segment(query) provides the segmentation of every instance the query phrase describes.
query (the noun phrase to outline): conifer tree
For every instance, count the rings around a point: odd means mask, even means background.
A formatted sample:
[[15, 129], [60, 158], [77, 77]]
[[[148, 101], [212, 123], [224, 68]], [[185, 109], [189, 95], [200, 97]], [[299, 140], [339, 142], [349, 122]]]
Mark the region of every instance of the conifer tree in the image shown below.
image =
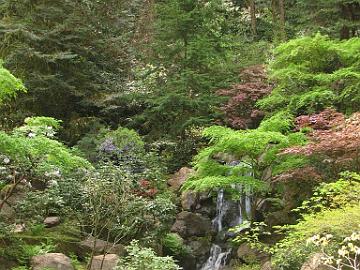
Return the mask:
[[154, 33], [152, 43], [152, 55], [149, 61], [157, 78], [155, 83], [149, 87], [150, 93], [148, 97], [147, 108], [144, 113], [143, 122], [143, 127], [151, 127], [151, 131], [155, 137], [162, 133], [169, 135], [178, 136], [184, 134], [185, 130], [191, 126], [208, 125], [218, 115], [213, 106], [220, 100], [214, 94], [216, 88], [226, 85], [228, 81], [233, 79], [231, 67], [231, 56], [229, 48], [234, 44], [227, 28], [226, 14], [222, 1], [215, 0], [209, 1], [187, 1], [173, 0], [164, 2], [159, 2], [156, 7], [156, 16]]
[[0, 53], [6, 67], [23, 80], [28, 90], [28, 95], [19, 97], [18, 101], [23, 109], [39, 115], [47, 115], [62, 119], [68, 119], [72, 117], [93, 115], [100, 112], [104, 105], [103, 101], [112, 94], [121, 92], [125, 85], [130, 68], [131, 54], [129, 48], [134, 14], [138, 1], [91, 1], [87, 0], [75, 1], [70, 0], [58, 1], [21, 1], [7, 0], [0, 2], [0, 35], [2, 42], [0, 46]]

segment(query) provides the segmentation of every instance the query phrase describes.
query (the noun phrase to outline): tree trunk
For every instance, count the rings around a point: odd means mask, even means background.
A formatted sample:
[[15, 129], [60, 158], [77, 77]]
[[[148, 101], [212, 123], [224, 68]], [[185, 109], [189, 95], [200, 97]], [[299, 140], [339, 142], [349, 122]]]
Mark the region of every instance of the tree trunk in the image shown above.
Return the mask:
[[256, 15], [256, 9], [255, 0], [249, 0], [248, 2], [250, 10], [251, 24], [251, 30], [253, 35], [256, 36], [257, 32], [257, 28]]
[[277, 15], [277, 0], [271, 0], [271, 5], [272, 17], [272, 21], [274, 37], [277, 35], [277, 28], [278, 24]]
[[280, 26], [280, 37], [283, 42], [286, 38], [285, 21], [286, 23], [285, 14], [285, 0], [278, 0], [279, 8], [280, 22], [279, 20]]
[[346, 25], [346, 21], [351, 21], [352, 19], [351, 8], [349, 11], [349, 7], [347, 4], [343, 4], [342, 6], [341, 4], [341, 15], [345, 22], [341, 29], [340, 30], [340, 39], [349, 39], [351, 36], [350, 32], [350, 28]]

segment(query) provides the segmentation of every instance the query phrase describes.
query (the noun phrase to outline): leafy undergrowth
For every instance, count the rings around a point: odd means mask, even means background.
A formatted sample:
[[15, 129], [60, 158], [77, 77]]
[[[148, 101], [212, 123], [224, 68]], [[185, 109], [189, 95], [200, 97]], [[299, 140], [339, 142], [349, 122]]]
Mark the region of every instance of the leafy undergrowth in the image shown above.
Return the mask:
[[[34, 225], [24, 232], [20, 233], [2, 234], [0, 236], [0, 257], [5, 259], [7, 261], [22, 267], [28, 267], [30, 262], [31, 257], [51, 252], [57, 252], [69, 255], [75, 254], [78, 248], [78, 244], [80, 240], [81, 233], [76, 226], [70, 222], [66, 222], [52, 228], [46, 228], [42, 225]], [[77, 259], [74, 255], [72, 260], [76, 263]], [[82, 265], [78, 261], [77, 264]]]

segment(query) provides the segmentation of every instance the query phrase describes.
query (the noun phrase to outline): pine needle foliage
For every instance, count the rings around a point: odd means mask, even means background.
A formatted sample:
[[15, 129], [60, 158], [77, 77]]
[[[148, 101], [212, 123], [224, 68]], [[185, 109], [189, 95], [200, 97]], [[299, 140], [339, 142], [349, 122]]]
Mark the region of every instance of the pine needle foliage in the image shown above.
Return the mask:
[[130, 63], [133, 54], [129, 47], [134, 25], [134, 18], [138, 1], [117, 0], [105, 1], [73, 0], [55, 1], [21, 1], [8, 0], [0, 2], [0, 37], [2, 41], [0, 45], [0, 54], [4, 61], [5, 66], [23, 81], [29, 91], [28, 95], [20, 96], [17, 101], [22, 105], [22, 110], [27, 110], [38, 115], [47, 115], [65, 120], [76, 114], [89, 115], [100, 112], [104, 105], [103, 102], [112, 94], [120, 92], [125, 86], [130, 70]]
[[223, 2], [217, 0], [205, 1], [189, 1], [171, 0], [165, 2], [160, 0], [155, 6], [156, 16], [152, 44], [152, 52], [147, 61], [150, 65], [150, 74], [155, 74], [156, 80], [151, 84], [146, 85], [150, 94], [146, 98], [147, 105], [142, 117], [138, 119], [144, 129], [153, 137], [183, 136], [187, 130], [195, 126], [210, 126], [219, 115], [216, 106], [220, 100], [215, 93], [215, 89], [225, 86], [235, 79], [234, 58], [232, 49], [235, 45], [234, 38], [229, 31], [229, 26], [226, 19], [227, 14]]

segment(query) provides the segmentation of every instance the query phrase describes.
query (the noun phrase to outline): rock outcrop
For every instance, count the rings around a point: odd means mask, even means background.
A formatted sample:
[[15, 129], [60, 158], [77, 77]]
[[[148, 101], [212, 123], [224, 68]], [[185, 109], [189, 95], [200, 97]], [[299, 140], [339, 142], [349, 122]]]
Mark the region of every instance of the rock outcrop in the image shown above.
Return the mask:
[[65, 255], [61, 253], [47, 253], [49, 254], [40, 255], [32, 257], [31, 262], [31, 269], [34, 270], [52, 269], [55, 270], [74, 270], [74, 267], [72, 266], [70, 258]]
[[194, 210], [196, 207], [198, 199], [198, 195], [196, 192], [192, 191], [186, 191], [181, 194], [181, 205], [183, 210], [190, 211]]
[[119, 256], [115, 254], [109, 254], [105, 255], [101, 255], [93, 257], [90, 270], [113, 270], [115, 269], [117, 265], [119, 260]]
[[176, 220], [171, 229], [172, 232], [178, 233], [181, 237], [186, 238], [194, 236], [205, 236], [211, 233], [212, 228], [210, 219], [199, 214], [192, 213], [190, 212], [184, 211], [180, 213], [177, 216]]
[[61, 217], [54, 216], [50, 216], [52, 217], [47, 217], [43, 222], [44, 226], [47, 228], [55, 227], [55, 226], [59, 225], [61, 221], [60, 218]]
[[321, 259], [323, 254], [317, 253], [313, 255], [302, 265], [301, 270], [329, 270], [330, 268], [324, 265]]
[[190, 175], [194, 173], [194, 170], [190, 168], [184, 167], [177, 172], [176, 172], [170, 180], [168, 180], [169, 189], [175, 192], [179, 191], [179, 190], [184, 183]]
[[110, 253], [115, 254], [119, 256], [124, 256], [126, 252], [124, 246], [120, 244], [115, 244], [99, 239], [96, 238], [92, 236], [89, 236], [89, 237], [82, 241], [81, 241], [79, 245], [80, 247], [78, 254], [82, 258], [86, 257], [87, 254], [91, 254], [94, 249], [94, 255], [101, 255], [106, 253]]

